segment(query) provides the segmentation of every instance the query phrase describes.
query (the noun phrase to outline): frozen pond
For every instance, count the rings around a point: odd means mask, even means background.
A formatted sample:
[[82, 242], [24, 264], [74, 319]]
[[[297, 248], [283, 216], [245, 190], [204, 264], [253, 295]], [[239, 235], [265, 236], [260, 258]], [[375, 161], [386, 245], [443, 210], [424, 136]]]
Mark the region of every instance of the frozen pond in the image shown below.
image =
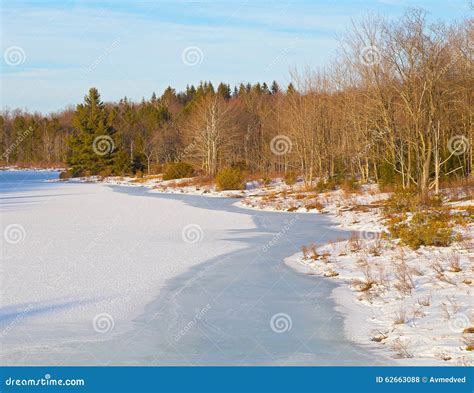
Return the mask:
[[[180, 195], [145, 193], [152, 198], [180, 200], [194, 207], [223, 210], [240, 214], [251, 214], [257, 229], [247, 230], [229, 230], [228, 236], [245, 244], [245, 249], [212, 259], [169, 281], [160, 295], [135, 322], [133, 330], [113, 342], [117, 364], [218, 365], [360, 365], [387, 364], [387, 359], [379, 359], [377, 355], [348, 341], [343, 335], [343, 318], [336, 310], [330, 294], [335, 285], [328, 280], [299, 273], [283, 264], [284, 258], [301, 250], [301, 245], [313, 242], [324, 242], [341, 238], [345, 234], [333, 228], [326, 216], [311, 214], [295, 214], [253, 211], [233, 206], [237, 199]], [[116, 187], [115, 191], [142, 195], [146, 190]], [[104, 351], [108, 352], [110, 343], [104, 343]]]
[[[0, 312], [0, 329], [2, 333], [2, 364], [111, 365], [365, 365], [388, 364], [389, 360], [346, 339], [344, 333], [343, 318], [330, 296], [335, 284], [329, 280], [303, 274], [285, 265], [283, 260], [311, 242], [321, 243], [348, 235], [336, 229], [325, 215], [263, 212], [235, 207], [236, 199], [151, 193], [145, 188], [110, 187], [101, 185], [42, 182], [58, 174], [17, 174], [3, 175], [2, 202], [4, 225], [21, 223], [26, 240], [17, 244], [5, 244], [2, 283], [4, 295]], [[92, 327], [92, 321], [104, 312], [114, 319]]]

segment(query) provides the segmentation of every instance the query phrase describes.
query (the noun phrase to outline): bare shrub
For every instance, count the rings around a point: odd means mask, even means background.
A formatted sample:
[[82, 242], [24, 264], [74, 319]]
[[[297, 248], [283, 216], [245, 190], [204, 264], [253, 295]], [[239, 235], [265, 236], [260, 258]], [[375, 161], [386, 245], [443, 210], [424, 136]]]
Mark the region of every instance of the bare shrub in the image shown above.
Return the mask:
[[328, 252], [326, 251], [321, 254], [321, 258], [324, 262], [328, 263], [329, 262], [329, 258], [331, 254]]
[[390, 290], [391, 285], [390, 284], [390, 280], [388, 275], [385, 270], [381, 265], [378, 270], [378, 275], [377, 284], [383, 287], [387, 290]]
[[320, 256], [317, 251], [317, 247], [316, 244], [311, 244], [309, 247], [309, 248], [311, 255], [311, 259], [316, 260], [320, 258]]
[[465, 346], [465, 349], [468, 351], [474, 351], [474, 336], [472, 335], [464, 335], [462, 340]]
[[434, 356], [444, 361], [448, 361], [453, 359], [452, 358], [448, 353], [444, 352], [436, 352]]
[[412, 276], [411, 271], [406, 262], [404, 258], [399, 258], [398, 262], [394, 264], [394, 271], [395, 277], [397, 281], [395, 284], [395, 288], [403, 295], [410, 295], [415, 286]]
[[372, 272], [369, 265], [365, 265], [363, 268], [364, 279], [360, 280], [361, 279], [354, 279], [353, 283], [357, 288], [358, 291], [362, 292], [366, 292], [372, 289], [374, 285], [376, 282], [374, 278], [373, 277]]
[[324, 277], [335, 277], [340, 276], [338, 275], [340, 274], [335, 271], [331, 269], [328, 270], [323, 273]]
[[374, 256], [379, 256], [381, 255], [382, 247], [382, 242], [380, 238], [377, 238], [371, 243], [368, 249], [368, 252]]
[[398, 308], [399, 309], [395, 311], [395, 315], [394, 324], [405, 324], [407, 321], [407, 313], [405, 307], [403, 303], [400, 303]]
[[381, 330], [376, 330], [373, 334], [373, 335], [370, 339], [371, 341], [376, 342], [381, 342], [389, 337], [388, 336], [386, 333], [379, 331]]
[[308, 255], [308, 249], [304, 244], [301, 248], [302, 253], [303, 255], [303, 259], [307, 260], [309, 256]]
[[411, 319], [415, 320], [417, 318], [421, 318], [425, 316], [427, 314], [423, 311], [423, 307], [420, 305], [414, 307], [412, 315], [413, 315], [413, 318]]
[[439, 276], [444, 275], [444, 271], [445, 271], [443, 266], [442, 265], [439, 261], [436, 261], [431, 264], [432, 269], [435, 271], [435, 272], [437, 276]]
[[457, 313], [458, 313], [461, 308], [461, 307], [457, 302], [454, 296], [450, 297], [451, 296], [446, 296], [447, 302], [445, 302], [441, 303], [441, 308], [445, 317], [445, 319], [449, 320]]
[[362, 246], [362, 245], [359, 233], [357, 232], [352, 232], [348, 241], [349, 247], [351, 252], [353, 252], [360, 251]]
[[431, 295], [427, 295], [427, 296], [419, 298], [418, 300], [418, 304], [424, 307], [427, 307], [431, 305], [431, 301], [432, 299]]
[[440, 261], [436, 261], [431, 264], [432, 269], [436, 272], [436, 277], [439, 281], [447, 283], [455, 286], [455, 282], [448, 277], [445, 273], [445, 269]]
[[460, 259], [459, 254], [453, 251], [454, 252], [450, 252], [446, 257], [447, 261], [448, 261], [449, 269], [451, 272], [458, 272], [462, 271], [462, 269], [460, 265]]
[[410, 342], [406, 340], [406, 342], [402, 341], [400, 337], [399, 337], [395, 339], [393, 343], [392, 348], [395, 352], [399, 358], [412, 358], [414, 357], [413, 353], [409, 350], [409, 346]]

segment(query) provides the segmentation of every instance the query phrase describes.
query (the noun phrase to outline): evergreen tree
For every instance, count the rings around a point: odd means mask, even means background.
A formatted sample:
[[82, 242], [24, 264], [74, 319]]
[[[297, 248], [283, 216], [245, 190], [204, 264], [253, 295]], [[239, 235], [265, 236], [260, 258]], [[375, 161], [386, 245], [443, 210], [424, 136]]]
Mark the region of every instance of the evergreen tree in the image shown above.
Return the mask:
[[112, 125], [112, 119], [103, 102], [101, 101], [99, 91], [95, 88], [91, 88], [88, 95], [84, 99], [84, 103], [78, 105], [74, 114], [73, 123], [76, 129], [69, 140], [70, 153], [68, 163], [71, 167], [73, 176], [92, 174], [93, 175], [98, 174], [103, 171], [112, 172], [116, 150], [115, 142], [113, 138], [114, 132]]
[[253, 90], [258, 94], [261, 94], [262, 92], [262, 88], [260, 83], [258, 82], [253, 86]]
[[221, 82], [218, 86], [218, 90], [217, 91], [218, 95], [219, 95], [226, 99], [230, 99], [231, 97], [231, 90], [230, 85], [226, 84], [225, 84]]
[[271, 86], [271, 94], [275, 95], [276, 94], [280, 92], [280, 88], [277, 82], [274, 80]]

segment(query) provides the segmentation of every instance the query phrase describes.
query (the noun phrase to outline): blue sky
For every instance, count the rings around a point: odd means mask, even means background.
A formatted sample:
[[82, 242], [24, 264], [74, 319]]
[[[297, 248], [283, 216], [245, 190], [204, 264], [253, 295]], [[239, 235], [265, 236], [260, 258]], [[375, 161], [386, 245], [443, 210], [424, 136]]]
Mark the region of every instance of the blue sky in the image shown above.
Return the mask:
[[422, 7], [428, 12], [431, 19], [448, 21], [471, 16], [471, 0], [414, 0], [378, 0], [252, 1], [194, 1], [149, 0], [125, 1], [64, 0], [60, 1], [25, 1], [1, 0], [1, 43], [2, 47], [1, 90], [1, 109], [21, 108], [46, 113], [79, 103], [91, 85], [98, 87], [104, 100], [111, 101], [126, 96], [135, 100], [150, 96], [154, 90], [159, 95], [168, 84], [181, 90], [189, 83], [197, 84], [200, 80], [223, 81], [232, 83], [278, 80], [282, 84], [288, 84], [290, 70], [327, 65], [337, 52], [338, 39], [352, 21], [359, 19], [368, 13], [380, 13], [390, 17], [400, 16], [407, 7]]

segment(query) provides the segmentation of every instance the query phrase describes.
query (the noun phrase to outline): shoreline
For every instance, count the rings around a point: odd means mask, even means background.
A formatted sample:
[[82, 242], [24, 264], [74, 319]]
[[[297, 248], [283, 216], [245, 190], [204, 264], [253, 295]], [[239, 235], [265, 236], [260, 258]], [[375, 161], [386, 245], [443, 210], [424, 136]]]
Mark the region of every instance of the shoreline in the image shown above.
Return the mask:
[[[352, 281], [360, 279], [360, 274], [353, 271], [351, 275], [341, 280], [331, 274], [322, 273], [310, 265], [306, 265], [304, 271], [305, 275], [317, 275], [339, 285], [333, 290], [331, 296], [335, 301], [339, 311], [344, 315], [344, 330], [347, 338], [356, 344], [366, 346], [382, 354], [393, 357], [394, 351], [401, 353], [393, 359], [400, 365], [429, 365], [434, 363], [440, 365], [454, 365], [458, 364], [467, 365], [474, 363], [474, 354], [467, 351], [457, 351], [456, 358], [450, 355], [453, 347], [442, 346], [438, 352], [432, 353], [428, 350], [422, 351], [424, 355], [409, 352], [407, 348], [408, 344], [403, 342], [405, 333], [402, 333], [398, 342], [389, 346], [381, 346], [379, 338], [373, 336], [373, 331], [378, 327], [374, 320], [374, 316], [370, 315], [375, 309], [368, 304], [358, 301], [354, 302], [356, 293]], [[379, 237], [386, 229], [381, 220], [378, 209], [367, 212], [352, 211], [341, 204], [341, 200], [326, 204], [322, 210], [307, 210], [300, 208], [290, 211], [281, 210], [270, 207], [260, 208], [251, 204], [269, 192], [269, 190], [255, 189], [236, 192], [230, 195], [224, 195], [218, 192], [211, 193], [207, 192], [168, 188], [164, 191], [153, 189], [153, 185], [149, 185], [145, 188], [152, 188], [147, 192], [169, 194], [187, 194], [212, 197], [234, 197], [237, 193], [239, 200], [232, 204], [239, 208], [259, 212], [299, 213], [323, 214], [339, 228], [357, 232], [369, 242]], [[290, 268], [302, 272], [297, 266], [306, 263], [301, 260], [301, 253], [297, 253], [286, 258], [283, 262]], [[364, 195], [361, 199], [365, 198], [372, 202], [386, 199], [387, 194]], [[465, 273], [474, 278], [468, 264]], [[339, 244], [348, 242], [347, 237], [343, 240], [335, 243]], [[470, 205], [471, 203], [463, 201], [460, 205]], [[467, 230], [467, 234], [472, 233], [472, 226]], [[329, 244], [323, 244], [319, 246], [328, 248]], [[438, 248], [434, 247], [433, 252], [438, 252]], [[326, 193], [326, 201], [331, 198]], [[473, 320], [468, 315], [467, 320]], [[356, 203], [352, 200], [349, 204]], [[337, 194], [337, 190], [331, 194]], [[396, 326], [395, 331], [400, 330]], [[390, 302], [395, 303], [396, 299]], [[411, 344], [410, 340], [406, 340]]]
[[[267, 189], [252, 189], [243, 191], [227, 192], [207, 191], [203, 189], [168, 187], [164, 190], [153, 188], [157, 185], [154, 181], [137, 183], [130, 179], [119, 181], [115, 179], [83, 179], [70, 180], [71, 183], [89, 182], [95, 184], [122, 187], [141, 187], [149, 194], [206, 196], [212, 198], [235, 198], [236, 202], [231, 204], [237, 208], [257, 212], [278, 213], [321, 214], [328, 218], [337, 227], [345, 230], [356, 231], [362, 235], [361, 241], [370, 243], [378, 239], [378, 234], [385, 229], [377, 209], [363, 212], [348, 208], [351, 204], [378, 201], [387, 196], [381, 194], [356, 196], [344, 201], [344, 196], [338, 191], [324, 194], [326, 204], [322, 209], [306, 211], [302, 208], [290, 211], [280, 210], [270, 207], [262, 209], [248, 204], [259, 200], [271, 191]], [[303, 258], [301, 252], [284, 257], [283, 263], [289, 268], [309, 276], [316, 275], [338, 285], [331, 293], [331, 297], [335, 302], [337, 311], [343, 315], [345, 336], [350, 341], [368, 348], [386, 356], [393, 356], [394, 348], [390, 345], [384, 345], [385, 337], [380, 341], [373, 334], [379, 323], [374, 317], [380, 305], [371, 305], [371, 301], [357, 299], [358, 293], [354, 286], [354, 281], [364, 279], [356, 262], [358, 253], [340, 269], [338, 263], [322, 263]], [[436, 354], [427, 352], [421, 357], [414, 354], [398, 359], [393, 359], [398, 365], [426, 365], [434, 363], [445, 365], [455, 365], [452, 355], [447, 355], [451, 349], [444, 347], [449, 349], [446, 353], [442, 352]], [[336, 254], [332, 255], [329, 247], [347, 247], [349, 242], [347, 233], [343, 240], [339, 239], [335, 242], [325, 243], [318, 246], [318, 253], [322, 254], [326, 253], [331, 254], [329, 258], [339, 259]], [[466, 364], [472, 364], [470, 359], [474, 353], [469, 353], [465, 351], [458, 356], [456, 361]], [[387, 307], [394, 313], [390, 305], [397, 304], [401, 301], [397, 297], [389, 299]], [[469, 265], [465, 265], [465, 274], [473, 275]], [[383, 329], [388, 328], [387, 321], [382, 324]], [[404, 331], [400, 327], [396, 326], [394, 331]], [[403, 333], [398, 337], [403, 337], [407, 333]], [[386, 334], [385, 329], [382, 336]]]
[[[347, 339], [357, 345], [360, 345], [378, 353], [383, 357], [388, 357], [402, 366], [406, 365], [401, 361], [392, 357], [390, 351], [382, 349], [372, 343], [362, 339], [362, 335], [354, 336], [355, 331], [349, 327], [354, 319], [360, 323], [361, 317], [357, 318], [358, 313], [347, 294], [350, 294], [351, 290], [346, 282], [337, 282], [337, 287], [331, 293], [331, 297], [335, 302], [335, 311], [340, 312], [344, 320], [344, 332]], [[301, 214], [324, 214], [335, 226], [345, 230], [354, 228], [350, 225], [344, 225], [333, 212], [325, 212], [310, 210], [283, 211], [270, 208], [266, 209], [261, 209], [257, 207], [248, 205], [242, 202], [244, 197], [240, 196], [236, 202], [231, 204], [237, 208], [256, 212], [283, 213], [290, 215], [294, 213]], [[117, 183], [113, 182], [112, 186], [125, 187], [142, 187], [146, 189], [148, 193], [179, 195], [191, 195], [212, 198], [221, 198], [236, 197], [231, 194], [230, 196], [219, 192], [209, 193], [205, 193], [187, 192], [181, 189], [175, 190], [171, 189], [166, 191], [155, 189], [143, 184]], [[286, 256], [281, 262], [294, 271], [310, 276], [317, 275], [309, 266], [305, 266], [298, 263], [293, 263], [292, 259], [298, 254]], [[104, 181], [97, 182], [106, 185], [111, 185], [107, 179]], [[328, 282], [335, 282], [329, 278], [318, 275], [322, 279], [328, 280]], [[336, 293], [342, 293], [344, 291], [346, 296], [337, 296]], [[241, 190], [234, 193], [241, 194]], [[247, 194], [246, 198], [250, 198]]]
[[[378, 354], [380, 359], [385, 359], [390, 362], [394, 362], [394, 360], [385, 353], [377, 348], [355, 340], [347, 335], [345, 329], [343, 329], [344, 334], [344, 338], [354, 345], [354, 348], [362, 348], [366, 350], [370, 353], [374, 352]], [[142, 187], [146, 193], [153, 194], [159, 194], [177, 196], [185, 195], [190, 198], [199, 197], [208, 197], [218, 199], [222, 198], [229, 199], [229, 197], [224, 195], [206, 195], [208, 194], [199, 195], [187, 193], [175, 192], [162, 192], [155, 190], [147, 190], [147, 187]], [[183, 273], [183, 277], [187, 277], [195, 270], [204, 267], [207, 271], [210, 267], [212, 269], [217, 266], [221, 265], [222, 261], [218, 261], [216, 257], [211, 260], [205, 261], [204, 263], [191, 267], [189, 271]], [[291, 257], [291, 251], [284, 251], [287, 256], [275, 262], [283, 265], [283, 269], [287, 269], [288, 273], [293, 272], [298, 273], [302, 273], [301, 269], [296, 269], [292, 266], [287, 266], [286, 260]], [[347, 315], [346, 310], [342, 310], [340, 306], [333, 297], [332, 294], [334, 290], [330, 290], [330, 297], [335, 305], [331, 308], [334, 310], [334, 315], [340, 314], [345, 321]], [[342, 283], [326, 280], [321, 280], [332, 285], [336, 284], [336, 289], [342, 287]], [[237, 202], [230, 205], [239, 209], [254, 210], [256, 209], [248, 209]], [[287, 213], [289, 212], [267, 211], [266, 213], [272, 214], [275, 213]], [[246, 253], [246, 249], [239, 250], [229, 255], [242, 252]], [[127, 187], [135, 187], [129, 185], [124, 185], [125, 193]], [[266, 244], [269, 244], [274, 241], [274, 238], [272, 239]], [[303, 276], [308, 277], [310, 270]], [[172, 281], [179, 279], [179, 277], [174, 277]], [[116, 187], [121, 188], [120, 185], [113, 185]], [[255, 215], [251, 215], [252, 219], [255, 219]], [[318, 277], [318, 279], [324, 279], [324, 277]], [[137, 185], [139, 189], [141, 185]]]
[[0, 171], [11, 172], [25, 171], [38, 172], [60, 172], [65, 170], [67, 168], [58, 166], [48, 167], [25, 167], [13, 165], [14, 166], [6, 166], [0, 167]]

